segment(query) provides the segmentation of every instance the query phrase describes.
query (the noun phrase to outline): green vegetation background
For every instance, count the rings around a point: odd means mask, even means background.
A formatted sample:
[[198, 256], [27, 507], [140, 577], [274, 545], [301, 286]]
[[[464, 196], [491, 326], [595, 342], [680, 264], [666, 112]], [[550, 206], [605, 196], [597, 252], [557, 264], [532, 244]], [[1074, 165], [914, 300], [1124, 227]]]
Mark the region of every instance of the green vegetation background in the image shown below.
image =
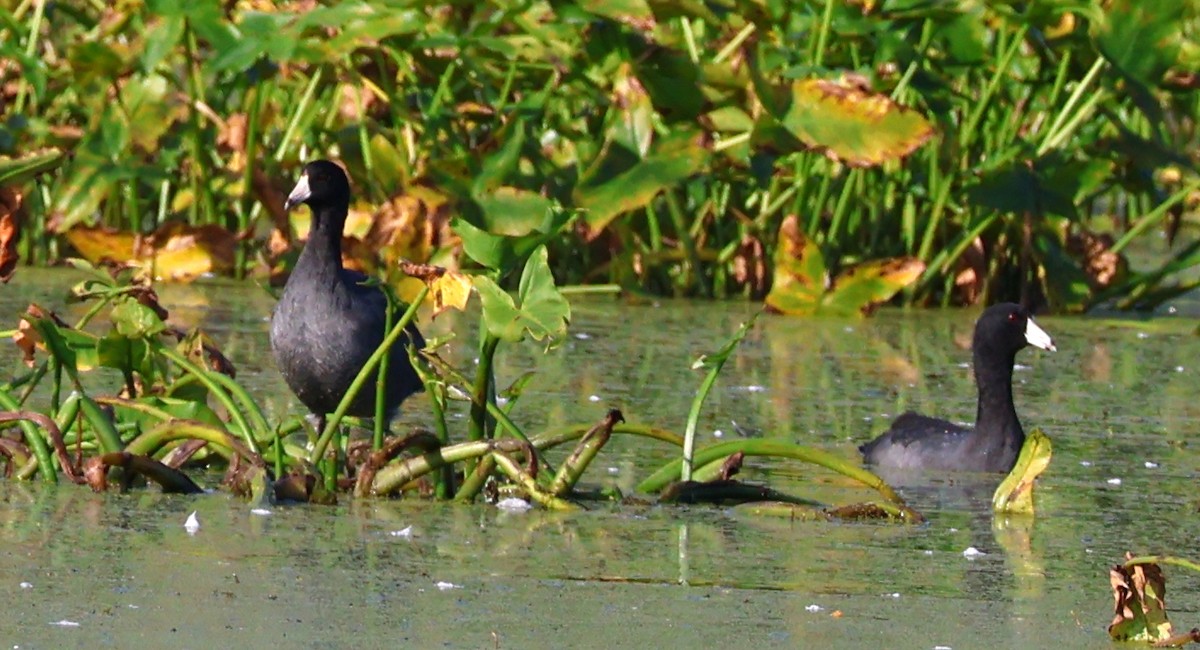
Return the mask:
[[[448, 2], [225, 2], [0, 1], [0, 243], [36, 265], [71, 256], [142, 260], [166, 278], [188, 279], [200, 273], [267, 274], [285, 269], [304, 224], [281, 211], [284, 194], [304, 160], [324, 156], [344, 162], [356, 184], [350, 255], [393, 273], [398, 258], [468, 267], [458, 235], [470, 229], [547, 241], [558, 283], [603, 283], [660, 294], [763, 299], [782, 312], [854, 311], [891, 298], [914, 304], [967, 304], [1016, 298], [1070, 312], [1111, 300], [1124, 307], [1151, 306], [1193, 286], [1200, 250], [1187, 218], [1196, 201], [1197, 3], [1193, 0], [1038, 0], [1023, 2], [897, 0], [621, 0]], [[1127, 247], [1145, 237], [1167, 252], [1146, 268], [1130, 269]]]

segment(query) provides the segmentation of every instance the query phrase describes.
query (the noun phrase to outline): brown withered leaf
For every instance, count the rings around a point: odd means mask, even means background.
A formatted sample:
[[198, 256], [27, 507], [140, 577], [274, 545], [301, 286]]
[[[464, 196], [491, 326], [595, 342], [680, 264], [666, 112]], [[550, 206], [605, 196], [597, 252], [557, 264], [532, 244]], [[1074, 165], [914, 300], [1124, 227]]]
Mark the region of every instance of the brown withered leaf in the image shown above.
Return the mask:
[[42, 346], [43, 341], [30, 319], [39, 320], [47, 318], [51, 318], [55, 323], [65, 327], [67, 325], [53, 313], [44, 309], [32, 302], [27, 308], [25, 314], [28, 318], [22, 317], [13, 336], [13, 340], [16, 346], [21, 350], [23, 363], [28, 367], [33, 368], [36, 350]]
[[960, 303], [966, 305], [975, 305], [981, 299], [987, 271], [987, 261], [982, 238], [976, 237], [958, 259], [958, 270], [955, 277], [955, 287]]
[[723, 463], [718, 474], [720, 481], [729, 481], [734, 476], [739, 473], [744, 461], [745, 455], [741, 450], [729, 456]]
[[158, 279], [188, 282], [204, 274], [226, 272], [233, 268], [236, 248], [236, 236], [222, 227], [215, 225], [192, 226], [177, 220], [163, 224], [153, 234], [141, 236], [134, 233], [101, 227], [76, 226], [65, 233], [66, 238], [82, 257], [94, 264], [113, 262], [150, 268]]
[[378, 251], [383, 264], [390, 267], [402, 259], [427, 260], [434, 248], [445, 246], [451, 242], [453, 237], [448, 225], [450, 220], [449, 201], [446, 196], [432, 189], [420, 186], [411, 186], [405, 194], [399, 195], [379, 206], [372, 218], [372, 224], [364, 239], [368, 246]]
[[232, 152], [244, 152], [245, 150], [248, 121], [246, 114], [241, 113], [231, 115], [219, 124], [217, 139], [218, 145]]
[[752, 235], [748, 234], [743, 237], [733, 258], [734, 276], [735, 282], [750, 289], [752, 299], [759, 300], [765, 296], [769, 285], [769, 277], [764, 246], [760, 239]]
[[[1165, 602], [1165, 578], [1160, 567], [1152, 562], [1128, 567], [1122, 564], [1110, 567], [1110, 581], [1114, 596], [1114, 618], [1108, 629], [1110, 636], [1117, 641], [1138, 641], [1155, 643], [1170, 637], [1173, 629], [1167, 617]], [[1126, 560], [1133, 559], [1133, 554], [1126, 552]]]
[[251, 189], [255, 197], [267, 211], [275, 228], [283, 237], [285, 241], [290, 241], [292, 234], [287, 212], [284, 208], [288, 190], [276, 186], [270, 177], [264, 172], [260, 166], [256, 166], [252, 174]]
[[465, 310], [473, 285], [471, 277], [459, 272], [432, 265], [414, 263], [403, 259], [399, 265], [402, 272], [411, 277], [419, 279], [428, 285], [430, 289], [429, 295], [434, 307], [432, 318], [436, 318], [440, 314], [448, 309]]
[[12, 187], [0, 187], [0, 283], [7, 283], [14, 274], [19, 258], [17, 247], [20, 223], [18, 217], [18, 213], [21, 207], [23, 197], [19, 190]]
[[1069, 234], [1067, 241], [1067, 249], [1070, 254], [1084, 262], [1084, 270], [1093, 289], [1107, 287], [1122, 279], [1128, 272], [1128, 261], [1119, 253], [1115, 253], [1111, 249], [1114, 244], [1113, 238], [1106, 233], [1096, 234], [1083, 230]]

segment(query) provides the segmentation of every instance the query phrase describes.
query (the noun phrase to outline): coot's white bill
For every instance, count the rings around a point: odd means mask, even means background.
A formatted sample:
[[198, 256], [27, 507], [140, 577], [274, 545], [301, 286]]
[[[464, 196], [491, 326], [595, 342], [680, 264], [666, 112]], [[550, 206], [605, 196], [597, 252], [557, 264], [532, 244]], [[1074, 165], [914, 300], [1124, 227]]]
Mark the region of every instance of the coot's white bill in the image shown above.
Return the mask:
[[1028, 318], [1025, 330], [1026, 339], [1029, 344], [1042, 349], [1056, 352], [1056, 348], [1049, 334], [1040, 327], [1036, 325], [1032, 318]]
[[311, 192], [309, 184], [308, 173], [304, 172], [300, 177], [297, 183], [290, 193], [285, 202], [284, 207], [286, 211], [305, 201], [311, 196]]

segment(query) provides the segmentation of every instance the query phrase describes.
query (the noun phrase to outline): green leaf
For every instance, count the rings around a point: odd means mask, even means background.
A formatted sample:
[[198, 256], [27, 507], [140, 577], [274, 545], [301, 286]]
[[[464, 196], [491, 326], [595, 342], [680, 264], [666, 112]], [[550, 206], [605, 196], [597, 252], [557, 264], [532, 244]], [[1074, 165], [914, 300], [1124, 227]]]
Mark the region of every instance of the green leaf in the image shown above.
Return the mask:
[[779, 313], [809, 315], [820, 313], [832, 315], [863, 315], [877, 305], [890, 299], [902, 289], [916, 281], [924, 271], [925, 264], [916, 258], [897, 258], [868, 261], [849, 267], [831, 281], [819, 248], [815, 243], [803, 235], [796, 217], [788, 216], [781, 226], [774, 259], [775, 267], [772, 288], [765, 301], [768, 308]]
[[[593, 238], [619, 215], [645, 206], [661, 192], [700, 172], [709, 160], [710, 150], [699, 132], [682, 129], [655, 142], [650, 155], [627, 166], [619, 165], [616, 170], [606, 165], [607, 153], [594, 162], [575, 188], [574, 197], [576, 206], [586, 211], [584, 219]], [[623, 150], [619, 145], [613, 149]]]
[[821, 79], [807, 79], [794, 82], [786, 109], [776, 116], [789, 132], [810, 147], [818, 149], [850, 166], [872, 166], [907, 156], [934, 135], [934, 127], [922, 116], [913, 110], [899, 106], [885, 95], [869, 93], [860, 89]]
[[851, 315], [867, 313], [876, 306], [889, 300], [920, 277], [926, 268], [923, 262], [913, 256], [866, 261], [847, 268], [834, 279], [832, 289], [822, 300], [820, 311], [827, 314]]
[[1082, 312], [1089, 306], [1092, 292], [1087, 276], [1080, 266], [1062, 247], [1055, 234], [1048, 233], [1043, 230], [1034, 236], [1034, 245], [1037, 261], [1045, 272], [1040, 274], [1050, 304], [1057, 310], [1076, 313]]
[[1108, 7], [1106, 24], [1100, 29], [1096, 39], [1098, 47], [1105, 57], [1124, 74], [1141, 83], [1151, 87], [1157, 86], [1162, 82], [1164, 73], [1178, 61], [1184, 34], [1182, 30], [1187, 23], [1184, 19], [1190, 3], [1177, 0], [1114, 0]]
[[18, 158], [13, 158], [6, 156], [0, 156], [0, 186], [18, 185], [41, 173], [55, 169], [65, 161], [64, 153], [59, 148], [49, 148], [28, 153]]
[[164, 331], [166, 326], [153, 309], [139, 303], [132, 299], [127, 299], [116, 302], [111, 311], [111, 319], [118, 334], [130, 338], [148, 338]]
[[558, 291], [548, 264], [548, 254], [545, 247], [541, 245], [530, 257], [522, 274], [516, 300], [487, 276], [476, 276], [475, 285], [481, 299], [484, 321], [490, 335], [509, 341], [520, 341], [526, 333], [536, 340], [545, 340], [548, 348], [557, 344], [565, 335], [570, 316], [570, 306], [565, 297]]
[[501, 275], [505, 274], [523, 261], [537, 248], [556, 236], [572, 220], [573, 214], [554, 205], [542, 210], [539, 223], [534, 224], [535, 211], [515, 212], [523, 201], [526, 209], [541, 203], [513, 196], [511, 201], [493, 196], [490, 201], [484, 201], [485, 214], [488, 219], [494, 218], [499, 221], [493, 226], [506, 232], [517, 233], [527, 229], [528, 234], [520, 236], [510, 236], [492, 233], [484, 230], [462, 217], [457, 217], [451, 221], [451, 227], [463, 242], [464, 251], [470, 258], [483, 266], [501, 271]]
[[1034, 429], [1027, 436], [1016, 463], [1013, 469], [995, 491], [993, 498], [993, 510], [998, 513], [1032, 514], [1034, 510], [1033, 491], [1036, 479], [1048, 466], [1052, 453], [1050, 439], [1038, 429]]
[[477, 174], [471, 188], [471, 195], [477, 199], [490, 193], [505, 184], [506, 180], [515, 172], [526, 137], [526, 131], [523, 120], [516, 120], [506, 128], [497, 133], [496, 138], [503, 143], [499, 149], [483, 160], [481, 168]]

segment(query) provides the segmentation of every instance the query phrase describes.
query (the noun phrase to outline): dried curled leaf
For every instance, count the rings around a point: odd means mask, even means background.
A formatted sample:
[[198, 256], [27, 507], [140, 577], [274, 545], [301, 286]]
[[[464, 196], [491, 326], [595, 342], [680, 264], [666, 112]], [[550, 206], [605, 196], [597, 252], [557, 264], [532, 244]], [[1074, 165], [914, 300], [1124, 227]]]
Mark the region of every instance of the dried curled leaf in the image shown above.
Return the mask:
[[17, 214], [22, 204], [22, 194], [13, 187], [0, 187], [0, 283], [7, 283], [15, 271], [19, 258], [17, 243], [19, 235], [19, 222], [17, 218]]
[[434, 318], [448, 309], [465, 310], [473, 284], [471, 277], [459, 272], [436, 266], [402, 261], [400, 267], [405, 274], [425, 282], [430, 288], [430, 298], [433, 302], [434, 310], [432, 317]]
[[[1145, 563], [1128, 567], [1124, 565], [1115, 565], [1110, 568], [1110, 580], [1114, 595], [1114, 618], [1108, 629], [1110, 636], [1117, 641], [1138, 641], [1156, 643], [1172, 636], [1172, 627], [1167, 617], [1165, 602], [1165, 578], [1159, 565], [1152, 563]], [[1132, 559], [1132, 554], [1126, 553], [1126, 559]]]

